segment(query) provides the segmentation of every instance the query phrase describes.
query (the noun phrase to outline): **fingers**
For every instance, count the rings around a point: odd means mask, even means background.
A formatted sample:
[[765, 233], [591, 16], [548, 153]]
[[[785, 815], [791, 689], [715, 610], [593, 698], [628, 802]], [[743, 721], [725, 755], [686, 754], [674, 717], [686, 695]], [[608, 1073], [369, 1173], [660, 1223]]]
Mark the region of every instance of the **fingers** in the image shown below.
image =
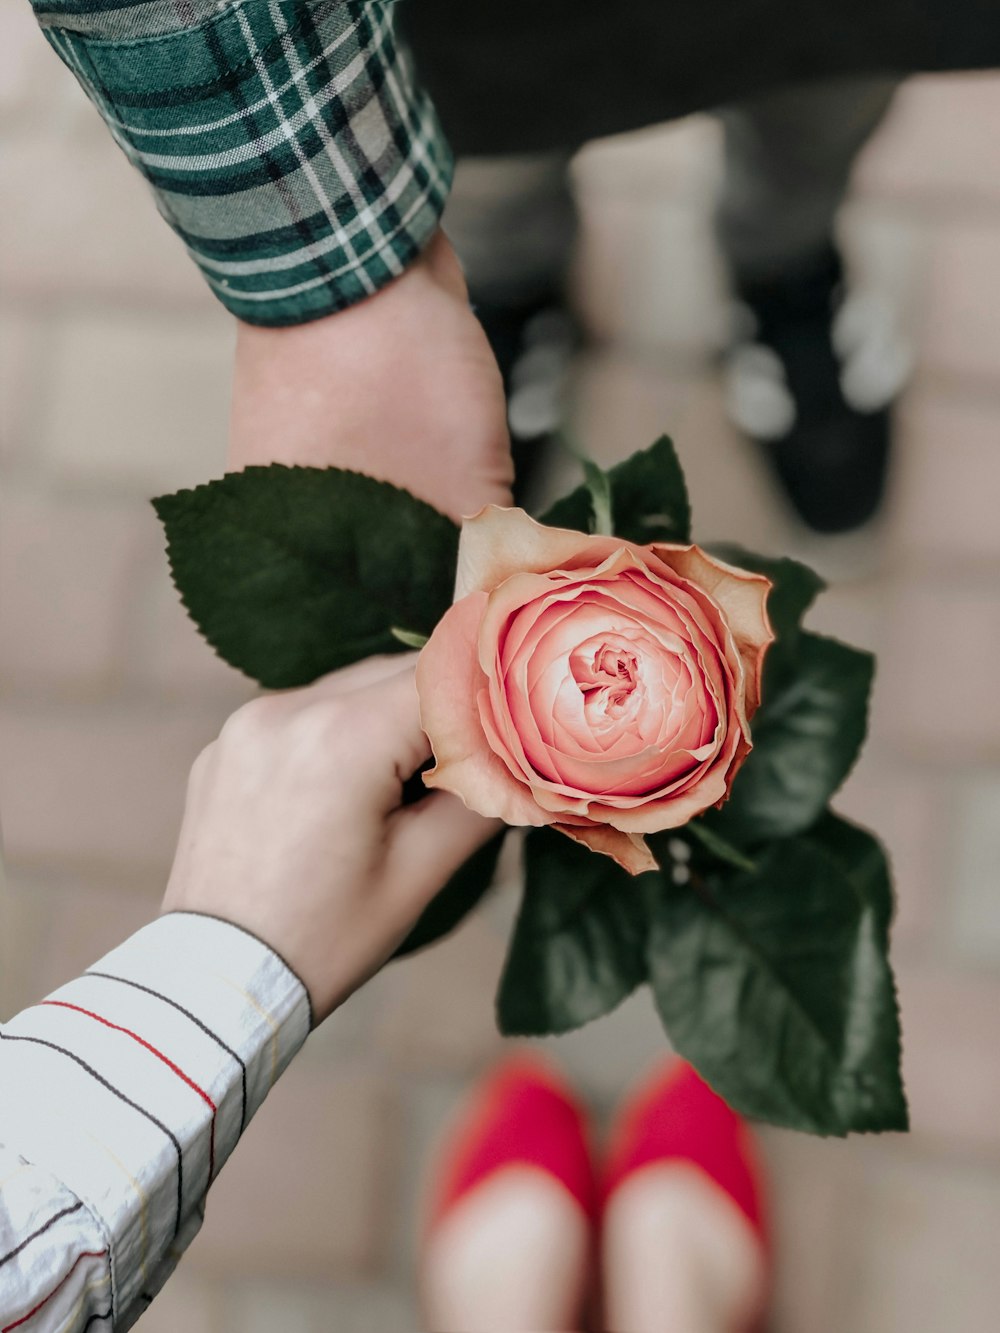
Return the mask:
[[486, 818], [470, 810], [456, 797], [444, 792], [436, 792], [416, 805], [397, 811], [390, 819], [388, 871], [390, 882], [398, 886], [397, 891], [405, 901], [405, 908], [415, 918], [461, 865], [503, 827], [502, 821]]
[[419, 702], [415, 682], [414, 658], [410, 657], [408, 669], [377, 680], [352, 696], [359, 712], [371, 717], [373, 724], [373, 747], [369, 757], [379, 766], [390, 765], [401, 781], [406, 779], [432, 756], [430, 743], [420, 726]]
[[420, 727], [419, 706], [415, 683], [416, 653], [375, 656], [323, 676], [311, 685], [289, 693], [296, 705], [306, 708], [324, 699], [349, 700], [351, 715], [364, 723], [365, 744], [356, 758], [366, 770], [406, 779], [431, 757], [430, 746]]
[[285, 695], [284, 705], [293, 713], [308, 715], [310, 708], [336, 700], [339, 712], [334, 739], [343, 760], [349, 764], [356, 778], [355, 796], [371, 800], [385, 813], [399, 803], [399, 786], [431, 757], [431, 747], [420, 726], [419, 704], [415, 681], [416, 652], [375, 656], [325, 675], [308, 686], [275, 693]]

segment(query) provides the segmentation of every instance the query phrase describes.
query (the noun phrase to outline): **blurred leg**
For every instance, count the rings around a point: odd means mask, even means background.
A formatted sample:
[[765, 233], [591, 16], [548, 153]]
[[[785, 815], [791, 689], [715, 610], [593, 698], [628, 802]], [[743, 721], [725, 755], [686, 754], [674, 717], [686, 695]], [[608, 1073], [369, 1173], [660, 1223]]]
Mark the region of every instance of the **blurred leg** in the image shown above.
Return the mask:
[[881, 120], [897, 85], [892, 79], [841, 80], [774, 92], [721, 112], [725, 133], [725, 176], [716, 225], [738, 302], [727, 360], [726, 397], [728, 414], [745, 435], [757, 442], [797, 515], [813, 530], [832, 533], [858, 528], [876, 516], [883, 498], [891, 450], [891, 406], [908, 373], [910, 359], [890, 304], [877, 292], [850, 291], [833, 233], [855, 155]]
[[718, 229], [724, 253], [735, 272], [749, 280], [765, 278], [819, 252], [830, 243], [835, 215], [844, 197], [855, 156], [880, 123], [899, 83], [895, 78], [844, 79], [776, 91], [719, 112], [724, 128], [725, 158], [724, 184], [718, 212]]
[[529, 304], [559, 289], [564, 280], [567, 262], [576, 234], [576, 211], [568, 180], [569, 155], [561, 153], [460, 159], [442, 224], [463, 263], [474, 300], [510, 307]]
[[422, 1260], [421, 1290], [427, 1328], [433, 1333], [511, 1333], [512, 1329], [551, 1333], [579, 1330], [591, 1239], [585, 1216], [563, 1188], [536, 1170], [509, 1168], [463, 1199], [434, 1231]]
[[592, 1232], [596, 1212], [595, 1185], [584, 1112], [552, 1067], [532, 1053], [509, 1056], [474, 1088], [447, 1131], [431, 1175], [426, 1226], [420, 1266], [420, 1285], [427, 1326], [434, 1333], [511, 1333], [512, 1329], [569, 1333], [580, 1328], [591, 1274]]
[[565, 287], [577, 226], [576, 209], [568, 178], [569, 155], [561, 153], [460, 159], [442, 223], [465, 268], [472, 303], [486, 333], [503, 376], [516, 477], [514, 490], [516, 503], [525, 503], [545, 448], [561, 422], [568, 374], [578, 335], [566, 308]]
[[718, 1188], [693, 1169], [676, 1163], [645, 1168], [616, 1190], [606, 1213], [603, 1240], [603, 1270], [607, 1329], [613, 1333], [747, 1333], [761, 1306], [765, 1275], [761, 1244], [747, 1221]]
[[612, 1333], [747, 1333], [758, 1324], [766, 1303], [769, 1269], [764, 1180], [753, 1136], [744, 1122], [682, 1061], [672, 1059], [653, 1072], [631, 1093], [615, 1119], [605, 1165], [602, 1261], [606, 1328]]

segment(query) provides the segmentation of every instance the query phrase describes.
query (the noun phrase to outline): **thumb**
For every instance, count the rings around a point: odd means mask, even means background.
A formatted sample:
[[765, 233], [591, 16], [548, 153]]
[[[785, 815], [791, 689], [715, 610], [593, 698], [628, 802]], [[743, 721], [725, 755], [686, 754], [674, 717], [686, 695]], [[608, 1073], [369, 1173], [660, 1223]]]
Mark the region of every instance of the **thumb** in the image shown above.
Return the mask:
[[398, 802], [399, 783], [417, 771], [432, 755], [430, 743], [421, 728], [413, 658], [399, 671], [378, 679], [352, 696], [359, 713], [370, 720], [368, 732], [369, 749], [367, 759], [378, 779], [389, 777], [397, 780], [393, 790], [394, 800]]
[[397, 810], [389, 820], [389, 881], [398, 887], [395, 891], [414, 919], [465, 861], [505, 827], [501, 820], [487, 818], [470, 810], [451, 793], [435, 792], [414, 805]]

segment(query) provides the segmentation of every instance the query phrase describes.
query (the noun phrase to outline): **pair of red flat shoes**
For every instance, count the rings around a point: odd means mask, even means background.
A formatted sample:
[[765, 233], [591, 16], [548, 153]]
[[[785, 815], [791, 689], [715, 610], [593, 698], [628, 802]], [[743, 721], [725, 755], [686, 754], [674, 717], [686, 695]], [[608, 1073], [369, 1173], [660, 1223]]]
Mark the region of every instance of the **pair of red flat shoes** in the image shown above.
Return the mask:
[[539, 1056], [524, 1053], [506, 1061], [475, 1090], [444, 1150], [430, 1198], [430, 1230], [434, 1230], [457, 1203], [488, 1178], [508, 1166], [531, 1166], [560, 1182], [596, 1227], [615, 1190], [646, 1166], [678, 1161], [697, 1168], [741, 1210], [758, 1238], [765, 1256], [769, 1253], [761, 1173], [752, 1137], [746, 1123], [682, 1060], [674, 1060], [647, 1079], [629, 1097], [616, 1118], [600, 1170], [591, 1154], [585, 1113], [555, 1071]]

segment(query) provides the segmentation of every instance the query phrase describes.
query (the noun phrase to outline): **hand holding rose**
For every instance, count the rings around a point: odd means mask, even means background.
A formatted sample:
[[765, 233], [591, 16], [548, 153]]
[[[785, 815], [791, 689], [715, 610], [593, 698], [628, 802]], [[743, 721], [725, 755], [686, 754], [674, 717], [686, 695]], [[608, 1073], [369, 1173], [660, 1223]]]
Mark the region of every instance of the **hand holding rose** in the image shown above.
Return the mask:
[[[491, 887], [504, 840], [469, 825], [467, 847], [486, 844], [459, 867], [462, 820], [489, 816], [521, 829], [522, 896], [496, 995], [497, 1027], [507, 1036], [565, 1033], [606, 1015], [645, 984], [674, 1046], [732, 1106], [756, 1118], [822, 1135], [905, 1129], [909, 1120], [901, 1076], [899, 1012], [888, 955], [893, 903], [890, 867], [876, 836], [830, 808], [866, 737], [873, 656], [815, 632], [803, 622], [823, 580], [795, 560], [733, 548], [723, 561], [692, 544], [690, 503], [676, 450], [665, 436], [606, 471], [585, 464], [585, 482], [552, 504], [541, 524], [519, 510], [489, 505], [458, 526], [405, 492], [339, 469], [255, 468], [158, 501], [175, 579], [204, 635], [224, 659], [271, 687], [297, 684], [402, 642], [423, 642], [414, 681], [344, 695], [335, 716], [284, 720], [336, 792], [336, 845], [351, 849], [344, 896], [302, 911], [289, 937], [331, 1001], [375, 967], [430, 895], [433, 878], [455, 871], [398, 947], [401, 954], [425, 947], [455, 929]], [[251, 770], [247, 847], [286, 840], [293, 871], [311, 844], [320, 877], [332, 864], [331, 830], [317, 822], [306, 844], [263, 796], [266, 782], [283, 791], [289, 772]], [[251, 855], [244, 890], [226, 889], [233, 911], [273, 921], [266, 861]], [[424, 775], [435, 795], [401, 811], [399, 778], [432, 752], [437, 765]], [[210, 864], [236, 863], [246, 848], [216, 836], [227, 824], [219, 817]], [[392, 746], [403, 696], [407, 762]], [[406, 858], [424, 882], [409, 897], [401, 879]], [[200, 876], [199, 897], [211, 901], [214, 882]], [[242, 742], [226, 760], [242, 775]], [[290, 883], [270, 868], [276, 896]]]
[[235, 712], [192, 768], [179, 844], [162, 911], [196, 911], [220, 917], [246, 928], [273, 947], [301, 977], [310, 994], [317, 1023], [387, 960], [449, 875], [495, 831], [494, 826], [443, 793], [402, 809], [402, 783], [428, 759], [429, 747], [419, 727], [412, 659], [371, 658], [302, 688], [256, 698]]

